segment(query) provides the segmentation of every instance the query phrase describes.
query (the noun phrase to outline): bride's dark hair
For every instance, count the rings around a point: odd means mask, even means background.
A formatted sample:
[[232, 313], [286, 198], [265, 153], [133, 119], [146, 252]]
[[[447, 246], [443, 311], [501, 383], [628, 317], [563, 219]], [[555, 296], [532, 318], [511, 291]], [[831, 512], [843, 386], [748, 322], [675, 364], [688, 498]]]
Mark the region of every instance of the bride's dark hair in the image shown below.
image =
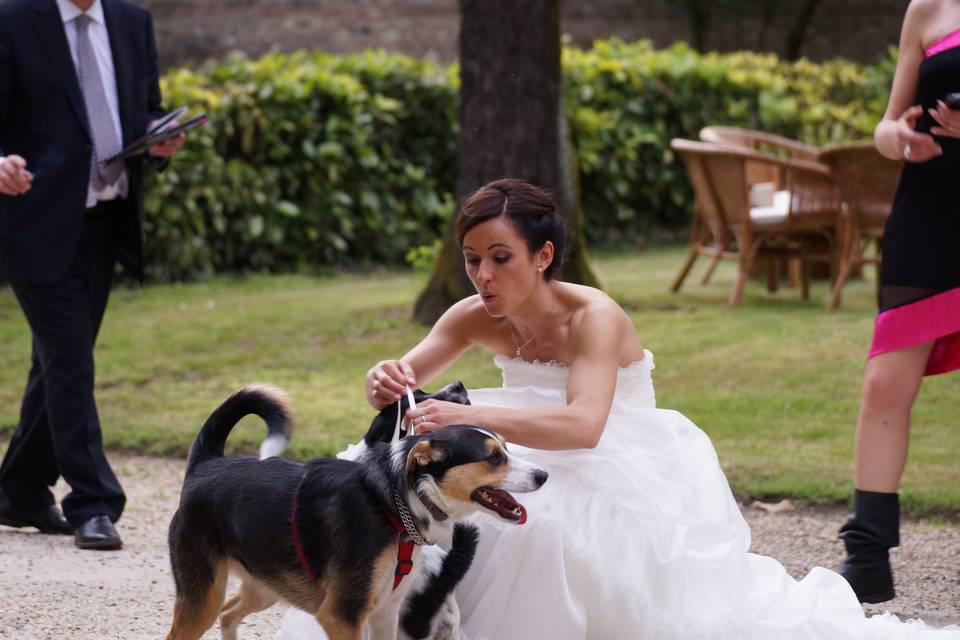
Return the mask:
[[538, 251], [549, 241], [554, 245], [554, 256], [552, 262], [544, 271], [544, 278], [548, 280], [556, 276], [562, 266], [566, 231], [564, 221], [548, 193], [539, 187], [520, 179], [506, 178], [488, 183], [464, 198], [455, 223], [455, 233], [457, 244], [462, 248], [465, 235], [474, 227], [488, 220], [505, 215], [520, 236], [524, 238], [531, 255]]

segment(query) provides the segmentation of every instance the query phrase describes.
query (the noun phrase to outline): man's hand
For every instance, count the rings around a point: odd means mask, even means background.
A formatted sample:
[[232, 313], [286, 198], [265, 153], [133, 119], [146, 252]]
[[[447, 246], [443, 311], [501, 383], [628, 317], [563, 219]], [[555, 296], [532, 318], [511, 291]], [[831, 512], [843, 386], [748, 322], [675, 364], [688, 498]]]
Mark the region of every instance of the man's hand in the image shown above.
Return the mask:
[[33, 176], [26, 168], [27, 164], [25, 159], [17, 155], [10, 155], [0, 160], [0, 193], [11, 196], [21, 195], [30, 190], [32, 184]]
[[[185, 133], [180, 133], [179, 135], [154, 146], [149, 148], [149, 153], [154, 156], [169, 158], [182, 146], [185, 140]], [[178, 126], [177, 120], [173, 120], [169, 123], [168, 128], [174, 128]], [[146, 127], [149, 132], [159, 120], [154, 120]]]

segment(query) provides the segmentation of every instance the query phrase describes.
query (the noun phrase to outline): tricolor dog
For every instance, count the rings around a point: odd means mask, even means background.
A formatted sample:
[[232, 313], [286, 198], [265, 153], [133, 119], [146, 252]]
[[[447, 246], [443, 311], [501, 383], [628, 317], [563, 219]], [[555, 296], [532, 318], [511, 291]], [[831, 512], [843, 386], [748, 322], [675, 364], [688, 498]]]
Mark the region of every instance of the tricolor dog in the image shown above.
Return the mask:
[[[431, 544], [450, 537], [456, 524], [478, 510], [517, 524], [526, 521], [526, 511], [508, 492], [533, 492], [546, 482], [546, 471], [512, 456], [496, 433], [470, 425], [454, 425], [429, 434], [410, 435], [394, 442], [370, 441], [357, 461], [319, 458], [301, 464], [279, 458], [224, 457], [224, 444], [232, 428], [244, 415], [257, 414], [267, 423], [268, 435], [264, 448], [275, 452], [289, 437], [292, 423], [288, 400], [279, 389], [252, 385], [236, 392], [212, 413], [197, 436], [189, 456], [180, 505], [170, 524], [169, 542], [176, 592], [173, 622], [167, 640], [198, 640], [220, 617], [223, 639], [235, 639], [237, 627], [245, 615], [265, 609], [281, 599], [315, 616], [331, 640], [360, 640], [366, 626], [372, 639], [397, 639], [401, 611], [416, 612], [417, 588], [429, 589], [431, 577], [402, 578], [403, 565], [417, 567], [422, 550], [415, 545], [408, 560], [397, 561], [404, 541]], [[241, 579], [239, 593], [224, 604], [227, 575], [233, 570]], [[461, 544], [472, 552], [476, 533], [472, 528], [459, 530]], [[459, 543], [455, 533], [451, 556]]]

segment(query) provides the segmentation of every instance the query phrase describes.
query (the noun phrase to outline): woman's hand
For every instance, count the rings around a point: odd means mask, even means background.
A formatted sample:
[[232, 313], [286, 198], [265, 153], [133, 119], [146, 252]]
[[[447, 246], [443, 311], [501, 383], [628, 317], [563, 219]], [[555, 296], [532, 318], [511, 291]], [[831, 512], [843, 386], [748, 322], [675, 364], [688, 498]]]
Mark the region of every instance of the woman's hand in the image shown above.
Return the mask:
[[365, 382], [368, 401], [376, 408], [380, 409], [389, 404], [396, 402], [405, 394], [407, 385], [412, 389], [416, 386], [416, 378], [413, 368], [406, 362], [402, 360], [385, 360], [377, 363], [368, 371]]
[[936, 109], [930, 109], [929, 114], [940, 126], [931, 128], [931, 134], [938, 136], [956, 138], [960, 138], [960, 110], [955, 110], [950, 108], [942, 101], [938, 101], [938, 105]]
[[896, 139], [903, 158], [909, 162], [922, 163], [942, 155], [942, 148], [937, 144], [932, 135], [916, 131], [917, 120], [923, 113], [923, 106], [916, 105], [907, 109], [897, 120], [895, 124]]
[[472, 424], [471, 416], [475, 415], [476, 407], [450, 402], [430, 399], [418, 404], [416, 408], [407, 411], [406, 416], [410, 429], [411, 434], [419, 434], [432, 432], [442, 427], [454, 424]]

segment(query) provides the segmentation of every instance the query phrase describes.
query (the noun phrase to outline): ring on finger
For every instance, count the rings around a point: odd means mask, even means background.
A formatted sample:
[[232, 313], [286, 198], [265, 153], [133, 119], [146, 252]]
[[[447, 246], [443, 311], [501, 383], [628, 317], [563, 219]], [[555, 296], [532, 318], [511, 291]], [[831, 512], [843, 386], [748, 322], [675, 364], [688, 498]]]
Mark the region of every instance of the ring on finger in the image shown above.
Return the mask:
[[908, 142], [904, 147], [903, 151], [903, 155], [905, 159], [909, 160], [910, 159], [912, 154], [912, 150], [910, 145]]

